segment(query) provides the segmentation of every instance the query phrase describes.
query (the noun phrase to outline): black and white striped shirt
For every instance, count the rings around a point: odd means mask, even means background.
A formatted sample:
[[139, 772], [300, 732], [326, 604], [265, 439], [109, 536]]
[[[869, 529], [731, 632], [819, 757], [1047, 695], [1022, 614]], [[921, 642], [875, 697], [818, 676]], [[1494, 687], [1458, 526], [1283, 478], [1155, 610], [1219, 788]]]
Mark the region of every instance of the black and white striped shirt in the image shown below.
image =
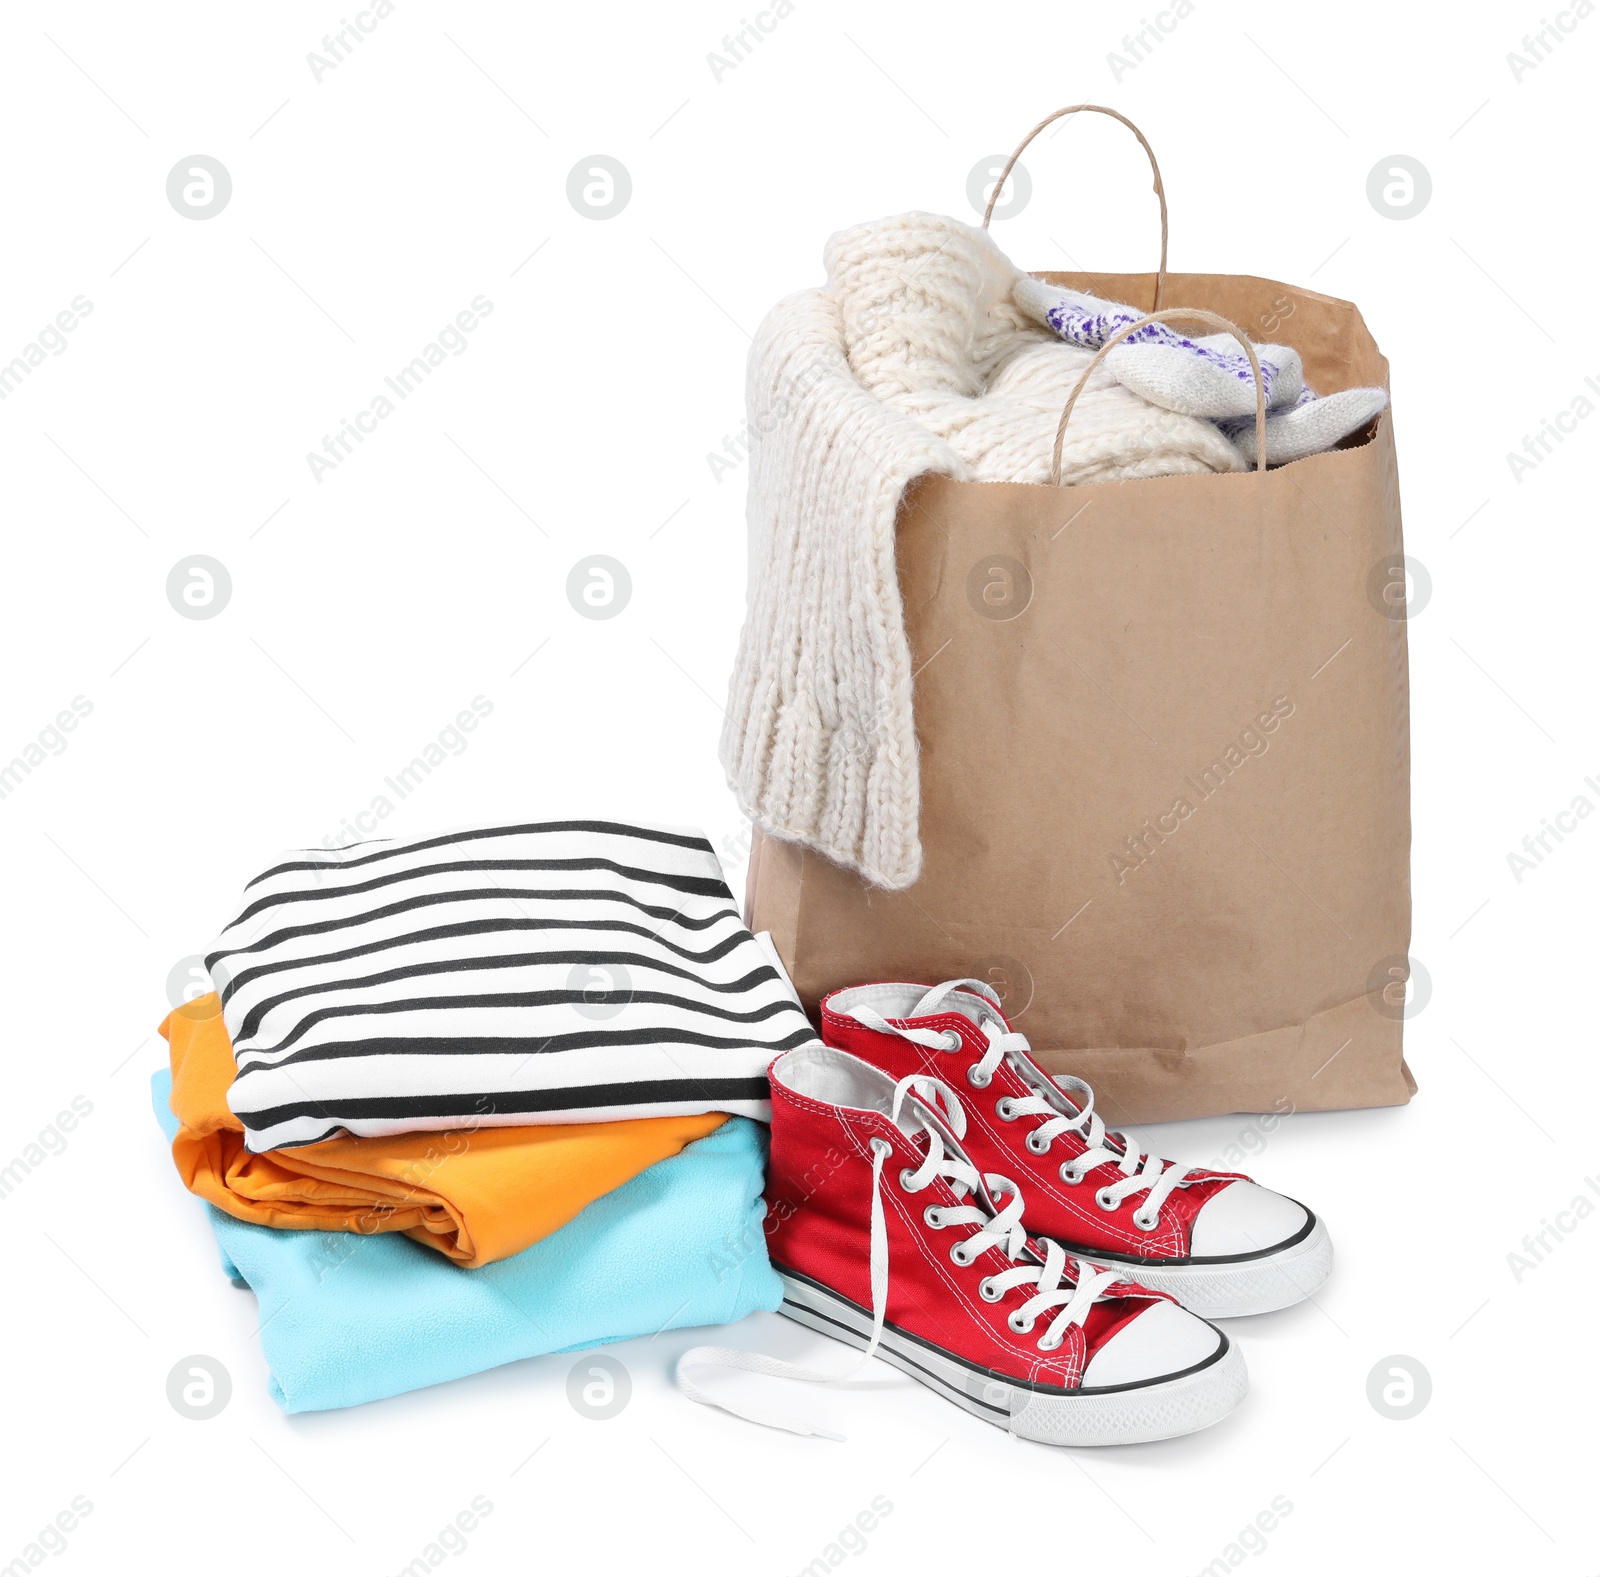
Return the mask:
[[205, 961], [219, 993], [238, 1068], [228, 1099], [253, 1151], [308, 1144], [345, 1132], [365, 1136], [486, 1124], [571, 1123], [714, 1111], [769, 1117], [766, 1066], [776, 1054], [817, 1038], [787, 982], [740, 919], [711, 845], [699, 831], [599, 821], [564, 821], [457, 831], [411, 841], [292, 851], [246, 887], [244, 906]]

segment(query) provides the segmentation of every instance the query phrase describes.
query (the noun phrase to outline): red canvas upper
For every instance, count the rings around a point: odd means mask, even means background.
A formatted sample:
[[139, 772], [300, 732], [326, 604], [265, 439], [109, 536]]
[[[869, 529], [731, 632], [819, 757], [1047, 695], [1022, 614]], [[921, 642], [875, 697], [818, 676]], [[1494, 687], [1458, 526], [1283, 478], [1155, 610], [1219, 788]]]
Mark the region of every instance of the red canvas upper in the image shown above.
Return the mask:
[[821, 1030], [825, 1044], [850, 1052], [896, 1080], [916, 1072], [935, 1075], [959, 1092], [969, 1121], [962, 1147], [980, 1172], [996, 1172], [1019, 1183], [1024, 1196], [1027, 1229], [1076, 1250], [1158, 1259], [1186, 1258], [1193, 1222], [1202, 1205], [1230, 1182], [1244, 1179], [1242, 1174], [1195, 1169], [1186, 1185], [1172, 1192], [1161, 1207], [1154, 1230], [1141, 1230], [1132, 1219], [1145, 1197], [1137, 1193], [1109, 1212], [1095, 1203], [1098, 1190], [1124, 1176], [1114, 1162], [1101, 1163], [1074, 1185], [1062, 1181], [1061, 1166], [1086, 1152], [1085, 1140], [1075, 1133], [1060, 1134], [1042, 1155], [1031, 1152], [1025, 1141], [1040, 1119], [1002, 1120], [996, 1107], [1003, 1098], [1023, 1099], [1035, 1092], [1007, 1062], [1000, 1062], [986, 1088], [971, 1088], [966, 1074], [989, 1050], [985, 1034], [963, 1013], [949, 1010], [913, 1019], [888, 1018], [895, 1025], [959, 1035], [961, 1044], [949, 1050], [935, 1049], [866, 1026], [832, 1008], [837, 991], [821, 1002]]
[[948, 1182], [936, 1176], [920, 1193], [907, 1193], [900, 1180], [903, 1169], [915, 1169], [927, 1154], [925, 1137], [912, 1138], [879, 1113], [826, 1103], [792, 1091], [774, 1076], [766, 1223], [770, 1256], [777, 1268], [805, 1276], [868, 1310], [873, 1306], [869, 1275], [869, 1221], [873, 1187], [872, 1139], [884, 1140], [891, 1147], [881, 1174], [889, 1247], [889, 1281], [886, 1322], [968, 1362], [1015, 1379], [1075, 1389], [1091, 1356], [1111, 1335], [1163, 1294], [1119, 1282], [1089, 1311], [1085, 1324], [1068, 1326], [1060, 1347], [1041, 1352], [1037, 1336], [1011, 1331], [1006, 1319], [1027, 1297], [1021, 1290], [990, 1304], [979, 1297], [979, 1282], [1014, 1265], [999, 1248], [985, 1249], [963, 1267], [952, 1262], [948, 1251], [968, 1230], [930, 1227], [923, 1216], [927, 1206], [952, 1207], [962, 1202]]

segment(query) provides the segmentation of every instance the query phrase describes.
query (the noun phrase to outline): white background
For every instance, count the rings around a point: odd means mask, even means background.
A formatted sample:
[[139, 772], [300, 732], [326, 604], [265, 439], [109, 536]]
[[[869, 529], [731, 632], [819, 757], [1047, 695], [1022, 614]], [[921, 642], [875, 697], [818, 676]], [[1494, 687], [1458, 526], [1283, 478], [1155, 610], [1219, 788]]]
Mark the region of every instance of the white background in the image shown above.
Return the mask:
[[[1594, 420], [1518, 481], [1505, 456], [1600, 377], [1590, 295], [1596, 18], [1518, 80], [1506, 58], [1546, 13], [1531, 5], [1289, 7], [1204, 0], [1118, 82], [1107, 59], [1148, 8], [798, 3], [720, 82], [706, 58], [758, 3], [550, 7], [401, 3], [320, 82], [305, 58], [348, 13], [331, 4], [6, 7], [0, 359], [18, 354], [80, 293], [94, 309], [0, 405], [6, 579], [0, 760], [22, 751], [79, 695], [93, 711], [0, 805], [10, 1023], [0, 1162], [21, 1154], [76, 1096], [94, 1110], [3, 1199], [7, 1428], [0, 1566], [78, 1494], [94, 1509], [47, 1568], [102, 1573], [189, 1556], [237, 1572], [398, 1572], [477, 1494], [495, 1508], [448, 1570], [800, 1572], [878, 1494], [894, 1506], [848, 1570], [1096, 1563], [1183, 1575], [1235, 1557], [1248, 1571], [1595, 1569], [1593, 1297], [1600, 1222], [1588, 1217], [1519, 1279], [1506, 1257], [1600, 1176], [1593, 1118], [1593, 819], [1516, 880], [1506, 856], [1600, 776], [1594, 705]], [[1250, 1397], [1220, 1428], [1172, 1443], [1089, 1454], [1018, 1445], [910, 1383], [789, 1399], [850, 1437], [845, 1445], [780, 1438], [680, 1400], [668, 1373], [689, 1332], [621, 1346], [633, 1400], [612, 1422], [584, 1420], [565, 1401], [569, 1359], [545, 1358], [353, 1412], [285, 1418], [267, 1398], [252, 1298], [220, 1277], [205, 1216], [178, 1184], [148, 1111], [170, 970], [213, 940], [245, 879], [281, 847], [332, 838], [476, 695], [493, 703], [487, 721], [382, 826], [386, 833], [572, 811], [701, 824], [738, 867], [746, 842], [714, 752], [744, 592], [743, 468], [718, 482], [705, 458], [739, 428], [747, 337], [779, 295], [819, 280], [823, 239], [842, 225], [919, 206], [968, 218], [967, 174], [1052, 108], [1082, 98], [1115, 104], [1140, 122], [1164, 160], [1176, 267], [1256, 273], [1357, 301], [1391, 362], [1408, 546], [1433, 585], [1412, 623], [1416, 956], [1432, 982], [1407, 1039], [1421, 1094], [1407, 1109], [1291, 1117], [1253, 1169], [1327, 1215], [1338, 1246], [1334, 1279], [1313, 1304], [1232, 1326], [1250, 1361]], [[1114, 124], [1081, 118], [1028, 154], [1033, 201], [996, 234], [1022, 266], [1139, 269], [1153, 262], [1155, 213], [1140, 153]], [[466, 347], [320, 482], [305, 459], [478, 294], [494, 305]], [[228, 1367], [234, 1399], [208, 1423], [179, 1417], [164, 1396], [169, 1368], [197, 1352]], [[633, 599], [614, 620], [580, 619], [563, 589], [573, 564], [601, 552], [627, 565]], [[183, 619], [166, 600], [168, 571], [194, 553], [226, 565], [233, 597], [215, 619]], [[168, 203], [167, 173], [193, 153], [221, 160], [234, 184], [226, 209], [197, 222]], [[1368, 171], [1394, 153], [1422, 161], [1434, 184], [1426, 209], [1398, 222], [1368, 202]], [[626, 209], [598, 222], [568, 202], [567, 173], [594, 153], [621, 160], [633, 182]], [[1398, 1422], [1368, 1403], [1368, 1372], [1393, 1354], [1432, 1376], [1428, 1407]], [[1249, 1125], [1242, 1116], [1148, 1131], [1168, 1153], [1209, 1160]], [[844, 1351], [768, 1315], [718, 1339], [842, 1361]], [[1277, 1495], [1293, 1505], [1258, 1553], [1228, 1548]]]

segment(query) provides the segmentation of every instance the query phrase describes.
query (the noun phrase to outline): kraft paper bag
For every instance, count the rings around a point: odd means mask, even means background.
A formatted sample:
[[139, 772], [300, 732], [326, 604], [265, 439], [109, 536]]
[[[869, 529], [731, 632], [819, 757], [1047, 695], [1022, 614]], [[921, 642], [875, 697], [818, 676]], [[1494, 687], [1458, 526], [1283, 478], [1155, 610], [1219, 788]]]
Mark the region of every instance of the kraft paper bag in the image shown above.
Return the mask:
[[[924, 872], [910, 889], [890, 892], [798, 845], [757, 834], [748, 875], [748, 924], [770, 932], [809, 1012], [830, 989], [878, 979], [988, 978], [1050, 1072], [1086, 1077], [1113, 1121], [1405, 1103], [1416, 1088], [1401, 1053], [1410, 922], [1408, 682], [1400, 507], [1391, 413], [1336, 449], [1265, 473], [1198, 475], [1064, 487], [918, 479], [901, 499], [896, 551], [914, 667]], [[1295, 346], [1317, 391], [1388, 383], [1388, 367], [1354, 305], [1265, 278], [1168, 273], [1162, 305], [1210, 308], [1257, 337]], [[1115, 301], [1151, 301], [1155, 275], [1040, 275]]]

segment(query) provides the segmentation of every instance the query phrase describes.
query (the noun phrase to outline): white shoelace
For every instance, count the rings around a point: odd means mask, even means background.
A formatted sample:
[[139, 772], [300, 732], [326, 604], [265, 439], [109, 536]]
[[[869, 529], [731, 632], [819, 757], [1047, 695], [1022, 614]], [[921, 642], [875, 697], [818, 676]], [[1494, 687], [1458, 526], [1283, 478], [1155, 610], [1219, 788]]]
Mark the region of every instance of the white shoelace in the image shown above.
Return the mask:
[[[1024, 1261], [1029, 1236], [1021, 1222], [1023, 1201], [1015, 1182], [994, 1173], [981, 1179], [992, 1201], [1010, 1195], [1002, 1209], [983, 1209], [979, 1172], [958, 1154], [947, 1153], [941, 1131], [926, 1121], [922, 1122], [928, 1150], [919, 1167], [903, 1169], [898, 1182], [906, 1193], [915, 1194], [942, 1177], [964, 1203], [945, 1207], [929, 1206], [924, 1218], [935, 1228], [971, 1226], [977, 1229], [952, 1247], [950, 1259], [964, 1267], [989, 1247], [1001, 1248], [1013, 1266], [978, 1283], [984, 1301], [997, 1302], [1013, 1289], [1030, 1285], [1034, 1293], [1009, 1314], [1008, 1326], [1019, 1335], [1031, 1333], [1041, 1316], [1053, 1316], [1036, 1345], [1046, 1353], [1061, 1346], [1068, 1328], [1081, 1322], [1119, 1274], [1078, 1263], [1076, 1285], [1061, 1286], [1068, 1255], [1058, 1243], [1044, 1239], [1044, 1264]], [[886, 1314], [889, 1283], [889, 1247], [882, 1192], [882, 1168], [892, 1149], [886, 1139], [870, 1140], [873, 1159], [869, 1267], [873, 1319], [869, 1344], [860, 1358], [836, 1374], [826, 1374], [750, 1350], [706, 1346], [686, 1350], [676, 1365], [677, 1386], [688, 1399], [719, 1408], [745, 1420], [802, 1435], [842, 1440], [841, 1436], [806, 1421], [709, 1394], [688, 1377], [687, 1370], [703, 1367], [728, 1369], [831, 1386], [849, 1379], [878, 1353]], [[941, 1109], [958, 1140], [965, 1132], [965, 1115], [958, 1097], [942, 1081], [927, 1075], [909, 1075], [896, 1084], [889, 1118], [897, 1124], [908, 1091]]]
[[[997, 1113], [1005, 1122], [1032, 1116], [1046, 1119], [1031, 1130], [1025, 1142], [1032, 1153], [1043, 1156], [1057, 1137], [1068, 1132], [1081, 1136], [1087, 1148], [1083, 1154], [1059, 1169], [1063, 1182], [1075, 1186], [1093, 1169], [1110, 1161], [1124, 1175], [1098, 1191], [1095, 1200], [1107, 1213], [1118, 1209], [1125, 1200], [1144, 1191], [1147, 1197], [1131, 1219], [1141, 1231], [1155, 1231], [1162, 1207], [1174, 1189], [1189, 1186], [1191, 1169], [1142, 1153], [1124, 1134], [1110, 1132], [1094, 1109], [1093, 1089], [1083, 1080], [1068, 1076], [1055, 1077], [1052, 1089], [1041, 1089], [1029, 1068], [1016, 1060], [1032, 1051], [1024, 1035], [1007, 1029], [1001, 1019], [985, 1015], [979, 1024], [988, 1041], [988, 1050], [967, 1072], [968, 1083], [979, 1089], [989, 1086], [995, 1069], [1006, 1059], [1036, 1093], [1023, 1098], [1007, 1097], [997, 1103]], [[955, 1032], [909, 1028], [893, 1024], [872, 1008], [863, 1004], [848, 1010], [848, 1015], [868, 1028], [938, 1050], [955, 1050], [962, 1042]], [[955, 991], [971, 992], [999, 1009], [999, 998], [985, 982], [971, 978], [947, 981], [927, 992], [906, 1017], [921, 1018], [937, 1013]], [[1065, 1092], [1073, 1101], [1063, 1101], [1056, 1091]]]

